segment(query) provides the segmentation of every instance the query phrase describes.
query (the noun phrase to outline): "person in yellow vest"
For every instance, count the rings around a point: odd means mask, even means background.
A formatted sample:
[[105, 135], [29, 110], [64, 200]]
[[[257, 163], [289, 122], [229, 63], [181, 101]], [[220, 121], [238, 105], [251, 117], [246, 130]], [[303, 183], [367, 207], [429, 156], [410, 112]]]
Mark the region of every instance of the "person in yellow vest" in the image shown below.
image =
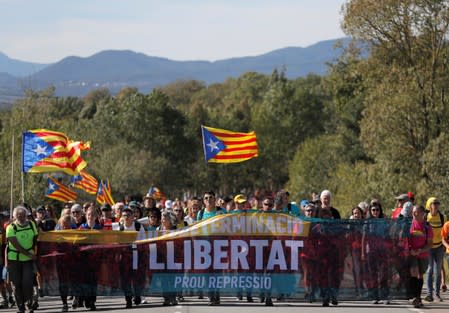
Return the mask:
[[[433, 232], [432, 248], [429, 252], [429, 263], [427, 271], [427, 278], [426, 282], [427, 288], [427, 296], [423, 299], [431, 303], [434, 299], [433, 294], [434, 289], [436, 299], [441, 302], [443, 300], [440, 295], [440, 288], [442, 264], [445, 251], [445, 248], [442, 243], [441, 231], [447, 219], [440, 211], [440, 201], [434, 197], [430, 197], [426, 203], [426, 208], [429, 212], [427, 215], [427, 222], [432, 226]], [[434, 280], [435, 282], [435, 289], [433, 285]], [[435, 280], [433, 277], [435, 274]]]
[[17, 206], [13, 211], [14, 221], [6, 228], [7, 250], [7, 264], [9, 279], [12, 284], [19, 312], [25, 312], [25, 304], [32, 298], [33, 292], [33, 282], [35, 274], [35, 267], [34, 262], [36, 258], [35, 248], [38, 234], [37, 228], [35, 224], [27, 219], [28, 210], [22, 206]]

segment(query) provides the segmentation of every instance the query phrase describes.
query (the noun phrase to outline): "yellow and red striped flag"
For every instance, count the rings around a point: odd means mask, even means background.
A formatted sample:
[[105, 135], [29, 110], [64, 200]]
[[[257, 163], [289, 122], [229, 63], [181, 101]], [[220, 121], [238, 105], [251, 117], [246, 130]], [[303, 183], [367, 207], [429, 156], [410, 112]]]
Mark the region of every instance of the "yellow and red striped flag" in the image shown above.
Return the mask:
[[72, 177], [72, 178], [71, 182], [73, 186], [79, 189], [81, 189], [88, 193], [93, 195], [97, 194], [98, 187], [98, 183], [97, 179], [83, 170], [77, 175]]
[[49, 177], [47, 180], [48, 186], [45, 196], [62, 202], [75, 201], [77, 197], [77, 196], [76, 192], [71, 190], [67, 187], [53, 178]]
[[233, 163], [245, 161], [258, 156], [258, 147], [255, 132], [245, 133], [236, 132], [215, 128], [205, 126], [201, 126], [202, 130], [203, 146], [206, 162], [223, 163]]
[[98, 203], [102, 205], [106, 203], [107, 203], [111, 206], [115, 204], [115, 203], [112, 197], [110, 184], [109, 183], [107, 179], [104, 183], [101, 179], [99, 186], [96, 199]]
[[33, 172], [37, 173], [44, 172], [56, 172], [61, 171], [71, 175], [76, 175], [88, 164], [81, 158], [81, 151], [90, 149], [90, 143], [76, 142], [70, 140], [66, 135], [62, 133], [44, 129], [37, 129], [27, 131], [23, 133], [22, 150], [22, 172]]

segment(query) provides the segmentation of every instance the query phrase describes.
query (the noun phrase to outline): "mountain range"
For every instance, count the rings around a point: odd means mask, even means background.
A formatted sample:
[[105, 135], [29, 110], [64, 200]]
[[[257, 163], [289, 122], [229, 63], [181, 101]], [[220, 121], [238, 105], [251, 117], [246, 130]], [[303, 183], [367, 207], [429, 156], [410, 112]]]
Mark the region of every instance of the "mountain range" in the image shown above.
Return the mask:
[[350, 38], [321, 41], [307, 47], [287, 47], [256, 56], [232, 58], [212, 62], [206, 61], [176, 61], [165, 58], [149, 56], [128, 50], [108, 50], [97, 53], [89, 57], [80, 57], [70, 56], [52, 64], [42, 64], [19, 61], [12, 59], [0, 52], [0, 104], [8, 103], [21, 96], [26, 89], [38, 90], [52, 85], [56, 87], [56, 95], [61, 96], [82, 96], [94, 89], [105, 87], [114, 93], [127, 86], [137, 87], [141, 92], [148, 93], [153, 88], [171, 83], [177, 80], [184, 80], [193, 79], [203, 81], [207, 84], [222, 82], [229, 77], [237, 77], [246, 72], [252, 71], [264, 74], [271, 74], [275, 68], [285, 70], [288, 78], [302, 77], [311, 73], [322, 75], [327, 72], [327, 64], [335, 60], [342, 52], [342, 48], [335, 48], [338, 42], [344, 47], [350, 42]]

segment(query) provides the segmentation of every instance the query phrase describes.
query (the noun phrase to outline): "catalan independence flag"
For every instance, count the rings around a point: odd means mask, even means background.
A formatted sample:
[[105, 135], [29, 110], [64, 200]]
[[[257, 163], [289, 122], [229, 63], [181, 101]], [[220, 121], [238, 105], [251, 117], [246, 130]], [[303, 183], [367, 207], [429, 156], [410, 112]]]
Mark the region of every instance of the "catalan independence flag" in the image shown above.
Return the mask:
[[76, 192], [75, 192], [71, 190], [67, 187], [60, 183], [56, 180], [50, 177], [47, 179], [48, 187], [46, 193], [46, 197], [61, 201], [63, 202], [74, 201], [76, 200], [77, 196]]
[[66, 135], [62, 133], [44, 129], [28, 130], [23, 133], [22, 150], [22, 172], [33, 172], [37, 173], [44, 172], [64, 172], [70, 175], [76, 175], [88, 164], [81, 158], [81, 151], [90, 149], [90, 143], [77, 142], [71, 141]]
[[109, 183], [107, 179], [104, 183], [101, 179], [99, 186], [96, 199], [98, 203], [102, 205], [106, 203], [107, 203], [111, 206], [115, 204], [115, 203], [112, 197], [110, 184]]
[[81, 189], [90, 194], [95, 195], [97, 194], [98, 188], [98, 183], [97, 179], [83, 170], [78, 175], [74, 176], [72, 176], [72, 178], [71, 182], [73, 186], [79, 189]]
[[103, 190], [104, 198], [105, 202], [112, 206], [113, 204], [114, 206], [115, 202], [112, 197], [111, 188], [110, 184], [108, 180], [107, 179], [103, 185]]
[[149, 196], [155, 199], [156, 200], [161, 200], [161, 199], [166, 196], [161, 192], [159, 188], [155, 186], [151, 186], [148, 192], [148, 196]]
[[204, 153], [206, 162], [223, 163], [235, 163], [245, 161], [258, 156], [258, 147], [255, 132], [243, 133], [235, 132], [211, 127], [201, 126], [202, 132]]
[[103, 185], [103, 181], [101, 180], [98, 186], [98, 189], [96, 199], [97, 202], [102, 205], [106, 203], [104, 196], [104, 190], [103, 192], [104, 187]]

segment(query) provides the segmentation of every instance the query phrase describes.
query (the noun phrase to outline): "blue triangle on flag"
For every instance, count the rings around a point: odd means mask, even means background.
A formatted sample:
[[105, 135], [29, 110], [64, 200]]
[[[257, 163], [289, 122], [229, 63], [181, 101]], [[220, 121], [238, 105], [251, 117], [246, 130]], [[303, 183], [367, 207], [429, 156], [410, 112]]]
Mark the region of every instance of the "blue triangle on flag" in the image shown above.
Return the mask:
[[54, 152], [54, 148], [48, 143], [37, 136], [33, 133], [29, 132], [25, 132], [23, 135], [23, 149], [22, 153], [23, 163], [23, 171], [27, 172], [39, 161], [50, 156]]
[[57, 184], [56, 185], [52, 179], [48, 178], [47, 180], [48, 186], [46, 193], [46, 195], [52, 194], [54, 192], [59, 189], [59, 186]]
[[203, 145], [205, 156], [206, 161], [213, 158], [219, 153], [226, 148], [225, 144], [205, 128], [203, 127], [202, 126], [203, 141]]

